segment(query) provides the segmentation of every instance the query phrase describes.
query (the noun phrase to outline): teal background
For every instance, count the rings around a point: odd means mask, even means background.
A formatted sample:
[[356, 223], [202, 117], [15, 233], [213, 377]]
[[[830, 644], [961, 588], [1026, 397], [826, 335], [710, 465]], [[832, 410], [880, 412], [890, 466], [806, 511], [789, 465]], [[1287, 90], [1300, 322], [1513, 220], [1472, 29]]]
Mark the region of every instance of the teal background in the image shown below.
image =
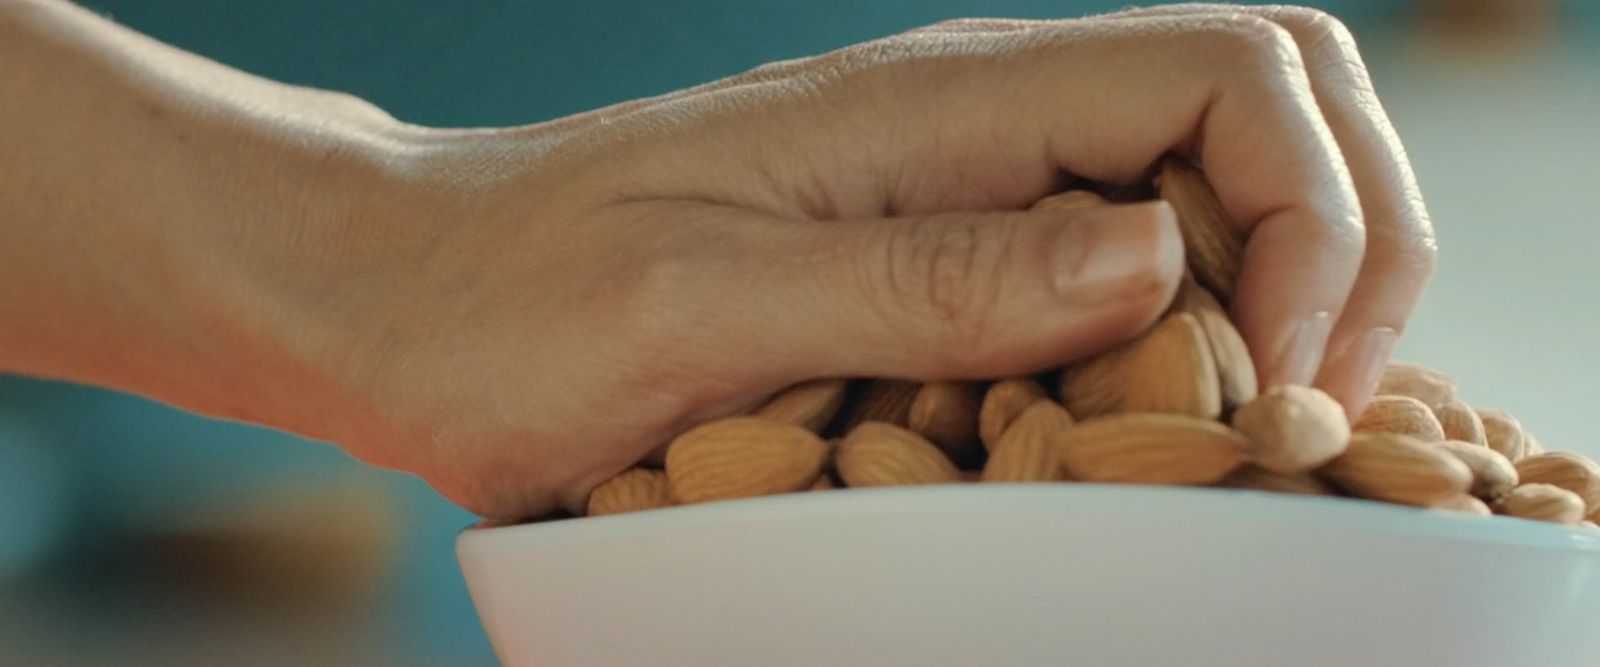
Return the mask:
[[[140, 399], [87, 388], [16, 378], [0, 378], [0, 664], [277, 664], [297, 657], [309, 664], [492, 664], [494, 660], [453, 562], [453, 535], [474, 520], [407, 476], [367, 470], [333, 448], [268, 430], [199, 418]], [[261, 76], [355, 93], [410, 122], [442, 126], [483, 126], [531, 123], [727, 76], [769, 61], [812, 54], [956, 16], [1064, 17], [1115, 9], [1125, 2], [900, 0], [854, 1], [549, 2], [398, 0], [95, 0], [87, 6], [139, 31]], [[294, 628], [264, 638], [215, 622], [217, 602], [174, 595], [164, 575], [129, 561], [127, 546], [192, 509], [284, 485], [335, 482], [356, 475], [381, 493], [399, 520], [376, 593], [352, 614], [349, 630], [301, 644]], [[1453, 89], [1411, 85], [1452, 77], [1433, 68], [1446, 55], [1411, 55], [1408, 23], [1417, 12], [1410, 2], [1316, 2], [1346, 20], [1366, 44], [1381, 93], [1394, 94], [1402, 135], [1422, 137], [1414, 152], [1430, 196], [1467, 218], [1480, 210], [1465, 193], [1481, 190], [1489, 177], [1453, 170], [1448, 163], [1469, 158], [1462, 146], [1483, 138], [1430, 134], [1429, 126], [1469, 104], [1493, 111], [1465, 129], [1594, 125], [1593, 111], [1558, 117], [1530, 116]], [[1551, 80], [1550, 96], [1595, 86], [1596, 3], [1568, 3], [1552, 50], [1492, 62], [1514, 80]], [[1449, 266], [1442, 275], [1443, 306], [1424, 312], [1426, 322], [1452, 322], [1478, 305], [1449, 290]], [[1494, 385], [1490, 370], [1470, 370], [1468, 343], [1437, 346], [1436, 360], [1459, 364]], [[1469, 226], [1456, 233], [1466, 256], [1502, 242]], [[1514, 409], [1533, 401], [1510, 392], [1493, 396]], [[1475, 290], [1476, 299], [1494, 298], [1494, 291]]]

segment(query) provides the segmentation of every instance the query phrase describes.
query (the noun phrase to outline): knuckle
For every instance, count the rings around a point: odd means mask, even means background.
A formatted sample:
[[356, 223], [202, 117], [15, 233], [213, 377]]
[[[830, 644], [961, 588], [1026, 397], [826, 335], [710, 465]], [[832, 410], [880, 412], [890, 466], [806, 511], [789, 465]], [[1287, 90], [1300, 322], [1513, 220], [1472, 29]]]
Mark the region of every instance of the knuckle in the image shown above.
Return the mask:
[[1353, 50], [1355, 42], [1353, 34], [1345, 24], [1336, 17], [1325, 11], [1307, 7], [1283, 5], [1267, 8], [1268, 15], [1300, 40], [1307, 49], [1333, 45], [1342, 50]]
[[1002, 224], [986, 228], [973, 221], [958, 221], [928, 217], [903, 226], [891, 235], [886, 265], [888, 274], [887, 297], [909, 307], [917, 319], [938, 326], [939, 338], [951, 349], [961, 349], [982, 339], [992, 319], [1000, 289], [1001, 272], [1006, 264], [1004, 253], [1009, 244]]
[[1224, 55], [1253, 64], [1265, 64], [1273, 66], [1300, 61], [1299, 50], [1291, 33], [1284, 26], [1262, 17], [1250, 14], [1235, 14], [1213, 18], [1201, 24], [1217, 46], [1224, 51]]

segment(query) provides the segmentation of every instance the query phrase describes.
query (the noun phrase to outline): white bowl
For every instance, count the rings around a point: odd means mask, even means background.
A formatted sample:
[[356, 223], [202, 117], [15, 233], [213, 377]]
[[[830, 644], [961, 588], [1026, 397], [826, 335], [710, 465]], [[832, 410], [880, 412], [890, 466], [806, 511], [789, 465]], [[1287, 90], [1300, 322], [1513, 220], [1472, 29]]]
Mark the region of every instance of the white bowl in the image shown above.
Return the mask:
[[1113, 665], [1594, 667], [1600, 660], [1600, 534], [1515, 519], [1488, 519], [1339, 499], [1284, 496], [1242, 491], [1055, 484], [1051, 485], [980, 485], [833, 491], [709, 504], [606, 517], [464, 531], [457, 552], [473, 598], [500, 658], [507, 664], [547, 667], [858, 665], [953, 666]]

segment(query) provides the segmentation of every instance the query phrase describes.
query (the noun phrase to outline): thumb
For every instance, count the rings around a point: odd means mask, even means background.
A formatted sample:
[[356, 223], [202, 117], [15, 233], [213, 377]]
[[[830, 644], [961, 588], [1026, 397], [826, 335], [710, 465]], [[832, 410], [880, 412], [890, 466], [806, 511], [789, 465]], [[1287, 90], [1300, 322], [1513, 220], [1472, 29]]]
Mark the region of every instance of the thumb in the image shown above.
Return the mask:
[[[1173, 211], [1164, 201], [1137, 204], [1035, 209], [1023, 212], [957, 212], [802, 226], [774, 250], [790, 260], [770, 262], [776, 284], [765, 285], [768, 295], [784, 295], [781, 317], [763, 318], [767, 325], [783, 327], [766, 339], [784, 341], [786, 356], [808, 364], [802, 372], [814, 375], [899, 377], [925, 379], [992, 377], [1032, 372], [1080, 358], [1128, 338], [1148, 326], [1168, 305], [1182, 272], [1183, 250]], [[794, 262], [797, 254], [815, 261]]]

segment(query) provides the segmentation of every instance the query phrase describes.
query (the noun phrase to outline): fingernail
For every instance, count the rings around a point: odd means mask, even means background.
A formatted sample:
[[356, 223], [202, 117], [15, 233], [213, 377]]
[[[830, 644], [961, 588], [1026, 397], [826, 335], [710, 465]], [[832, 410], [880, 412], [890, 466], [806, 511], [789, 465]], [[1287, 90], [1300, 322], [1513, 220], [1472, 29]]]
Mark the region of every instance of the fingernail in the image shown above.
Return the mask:
[[[1377, 327], [1367, 331], [1351, 342], [1341, 354], [1330, 364], [1326, 365], [1327, 374], [1319, 379], [1319, 385], [1344, 401], [1365, 400], [1376, 387], [1398, 341], [1398, 331], [1389, 327]], [[1346, 404], [1348, 409], [1360, 406]]]
[[1327, 311], [1319, 311], [1301, 320], [1280, 349], [1265, 386], [1269, 387], [1286, 384], [1308, 385], [1312, 381], [1321, 362], [1333, 322]]
[[1108, 206], [1087, 210], [1070, 211], [1072, 221], [1058, 238], [1053, 263], [1055, 285], [1058, 296], [1065, 300], [1082, 299], [1084, 289], [1100, 284], [1117, 283], [1145, 276], [1157, 277], [1164, 260], [1163, 255], [1182, 251], [1176, 240], [1176, 222], [1170, 206], [1163, 201], [1145, 204]]

